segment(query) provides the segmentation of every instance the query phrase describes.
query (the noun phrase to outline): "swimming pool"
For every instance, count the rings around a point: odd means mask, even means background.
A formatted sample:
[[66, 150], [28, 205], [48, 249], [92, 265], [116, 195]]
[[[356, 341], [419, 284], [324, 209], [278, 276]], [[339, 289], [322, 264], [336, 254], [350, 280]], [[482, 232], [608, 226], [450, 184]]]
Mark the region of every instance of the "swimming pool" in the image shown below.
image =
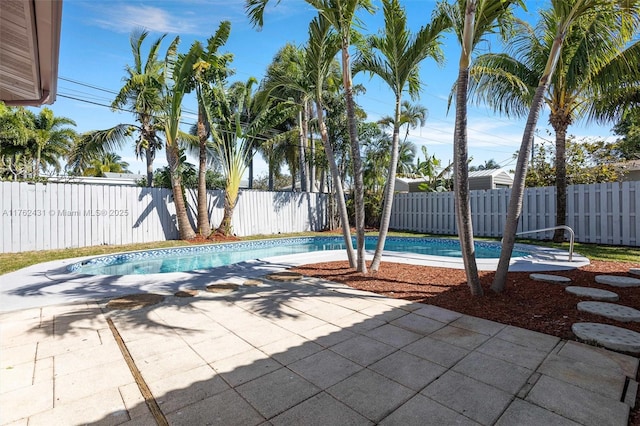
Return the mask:
[[[97, 257], [70, 265], [67, 270], [75, 273], [93, 275], [134, 275], [202, 270], [233, 264], [249, 260], [301, 253], [331, 250], [345, 250], [343, 237], [304, 237], [248, 241], [244, 242], [150, 250], [117, 254]], [[426, 255], [450, 257], [461, 257], [459, 241], [455, 239], [437, 238], [388, 237], [385, 244], [385, 251], [406, 252]], [[500, 254], [500, 243], [475, 241], [476, 257], [480, 259], [498, 258]], [[375, 250], [378, 237], [365, 237], [365, 250]], [[528, 252], [514, 250], [512, 257], [527, 257]], [[313, 257], [308, 262], [313, 263]]]

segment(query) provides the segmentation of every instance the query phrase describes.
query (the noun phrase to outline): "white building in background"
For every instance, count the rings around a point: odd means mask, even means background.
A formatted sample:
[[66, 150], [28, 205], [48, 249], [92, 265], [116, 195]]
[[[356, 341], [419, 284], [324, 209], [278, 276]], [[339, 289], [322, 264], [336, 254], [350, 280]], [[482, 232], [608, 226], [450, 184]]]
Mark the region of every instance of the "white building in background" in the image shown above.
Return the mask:
[[48, 177], [48, 182], [57, 183], [91, 184], [98, 185], [114, 185], [135, 186], [139, 186], [139, 182], [143, 180], [146, 184], [146, 175], [122, 173], [105, 172], [105, 177], [73, 176], [56, 176]]
[[469, 172], [469, 190], [484, 190], [506, 188], [511, 188], [513, 185], [513, 178], [505, 171], [501, 169], [490, 169], [486, 170], [482, 170]]
[[[491, 169], [485, 170], [469, 172], [469, 190], [484, 190], [504, 188], [511, 188], [513, 184], [513, 180], [512, 176], [502, 169]], [[421, 192], [420, 185], [429, 181], [424, 178], [413, 178], [397, 177], [395, 183], [395, 192]]]

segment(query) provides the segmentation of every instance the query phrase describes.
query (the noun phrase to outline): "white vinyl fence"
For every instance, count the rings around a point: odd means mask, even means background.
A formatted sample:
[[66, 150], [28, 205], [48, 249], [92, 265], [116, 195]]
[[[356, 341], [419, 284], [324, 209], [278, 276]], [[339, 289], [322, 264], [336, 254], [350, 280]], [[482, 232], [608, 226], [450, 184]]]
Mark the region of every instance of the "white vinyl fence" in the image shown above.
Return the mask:
[[[22, 182], [0, 182], [0, 253], [6, 253], [102, 245], [115, 245], [177, 239], [178, 235], [172, 193], [167, 189], [120, 186], [47, 183], [30, 184]], [[309, 193], [241, 191], [232, 222], [233, 232], [239, 236], [324, 230], [328, 224], [327, 209], [327, 194]], [[223, 214], [224, 191], [208, 191], [208, 202], [212, 226], [218, 226]], [[190, 218], [195, 221], [196, 191], [188, 190], [187, 195]]]
[[[640, 181], [569, 186], [567, 197], [567, 224], [574, 230], [577, 242], [633, 246], [640, 246]], [[457, 233], [454, 212], [454, 192], [436, 193], [418, 192], [420, 193], [399, 193], [395, 195], [390, 226], [391, 229], [439, 234], [452, 235]], [[479, 236], [502, 237], [508, 206], [510, 190], [506, 189], [471, 191], [471, 205], [474, 235]], [[527, 188], [525, 191], [522, 216], [519, 225], [518, 232], [529, 231], [555, 226], [555, 186], [542, 188]], [[550, 238], [551, 232], [525, 235], [526, 238]]]

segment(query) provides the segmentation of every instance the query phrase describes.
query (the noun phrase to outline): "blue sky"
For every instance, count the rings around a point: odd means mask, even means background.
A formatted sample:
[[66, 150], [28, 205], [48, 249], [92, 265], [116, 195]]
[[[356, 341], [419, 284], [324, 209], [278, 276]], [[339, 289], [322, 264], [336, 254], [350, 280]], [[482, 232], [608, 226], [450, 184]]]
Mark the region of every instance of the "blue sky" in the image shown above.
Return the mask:
[[[146, 47], [161, 34], [168, 33], [161, 51], [163, 55], [170, 41], [178, 34], [181, 38], [180, 51], [186, 51], [194, 40], [204, 41], [215, 32], [221, 20], [230, 20], [232, 25], [229, 41], [221, 51], [234, 53], [233, 67], [236, 72], [232, 80], [245, 80], [251, 76], [261, 79], [276, 52], [288, 42], [301, 46], [306, 42], [308, 23], [316, 13], [302, 0], [282, 0], [278, 6], [268, 6], [263, 30], [259, 31], [252, 27], [244, 12], [244, 0], [145, 0], [131, 1], [109, 0], [64, 0], [59, 69], [58, 98], [51, 107], [57, 115], [69, 117], [76, 121], [78, 132], [108, 128], [120, 123], [133, 123], [133, 116], [124, 112], [113, 112], [108, 108], [121, 86], [125, 66], [133, 62], [129, 41], [131, 30], [144, 28], [152, 32], [146, 41]], [[411, 131], [409, 138], [419, 147], [423, 145], [445, 164], [452, 158], [454, 111], [447, 112], [447, 97], [456, 77], [459, 48], [455, 40], [448, 35], [443, 46], [447, 63], [439, 68], [431, 59], [423, 62], [421, 69], [424, 85], [418, 102], [429, 109], [426, 126]], [[520, 143], [524, 122], [494, 115], [489, 109], [470, 105], [468, 125], [469, 151], [476, 166], [492, 158], [507, 169], [514, 167], [512, 157]], [[393, 112], [393, 96], [379, 79], [362, 76], [355, 80], [366, 85], [367, 91], [357, 99], [372, 121]], [[436, 0], [403, 0], [413, 32], [429, 21]], [[569, 133], [578, 137], [599, 137], [614, 140], [609, 127], [586, 126], [578, 123], [569, 128]], [[365, 33], [375, 33], [383, 26], [381, 2], [374, 0], [379, 10], [374, 16], [363, 16], [366, 26]], [[130, 164], [133, 173], [144, 172], [144, 162], [136, 159], [131, 145], [118, 153]], [[195, 123], [195, 99], [188, 98], [184, 106], [183, 122]], [[527, 1], [529, 12], [522, 15], [534, 21], [536, 9], [547, 6], [544, 1]], [[554, 140], [546, 134], [548, 112], [542, 111], [538, 126], [544, 138]], [[255, 172], [259, 175], [266, 173], [266, 164], [258, 159]], [[156, 168], [167, 164], [162, 151], [156, 160]], [[491, 45], [492, 50], [498, 50], [500, 45]]]

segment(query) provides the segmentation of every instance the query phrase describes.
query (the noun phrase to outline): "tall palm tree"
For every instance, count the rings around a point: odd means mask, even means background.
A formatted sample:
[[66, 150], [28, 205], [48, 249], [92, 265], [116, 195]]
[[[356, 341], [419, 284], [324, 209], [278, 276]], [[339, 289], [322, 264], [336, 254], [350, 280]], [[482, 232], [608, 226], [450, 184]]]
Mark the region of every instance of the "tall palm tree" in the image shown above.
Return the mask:
[[[289, 54], [290, 61], [279, 70], [274, 67], [270, 67], [271, 72], [265, 85], [267, 90], [273, 91], [284, 89], [277, 94], [281, 99], [289, 95], [291, 91], [299, 94], [303, 104], [309, 104], [313, 99], [315, 102], [316, 118], [323, 146], [334, 184], [335, 196], [338, 206], [347, 253], [351, 267], [356, 267], [351, 238], [345, 197], [333, 150], [324, 119], [324, 110], [323, 95], [329, 87], [328, 82], [335, 89], [336, 68], [335, 56], [340, 50], [340, 40], [335, 33], [331, 31], [331, 26], [328, 20], [321, 15], [313, 19], [309, 26], [309, 39], [303, 51], [289, 46], [288, 51], [294, 49], [295, 54]], [[299, 152], [304, 153], [304, 148], [301, 143]], [[283, 50], [280, 58], [287, 51]], [[297, 72], [291, 73], [292, 68]], [[280, 135], [281, 139], [287, 135]], [[305, 166], [301, 160], [301, 167]]]
[[218, 84], [223, 83], [231, 73], [228, 64], [232, 59], [232, 55], [228, 54], [222, 55], [218, 54], [218, 50], [226, 43], [230, 34], [231, 26], [230, 21], [222, 21], [214, 35], [208, 39], [206, 51], [197, 40], [191, 47], [191, 52], [199, 58], [194, 66], [190, 89], [195, 88], [198, 104], [198, 121], [196, 127], [196, 131], [198, 139], [198, 156], [199, 160], [198, 169], [197, 210], [197, 233], [206, 237], [211, 233], [211, 227], [207, 199], [206, 176], [208, 157], [209, 126], [206, 120], [206, 114], [204, 106], [202, 85], [210, 83]]
[[[388, 164], [387, 180], [385, 188], [383, 206], [376, 249], [370, 268], [372, 272], [378, 272], [390, 222], [399, 153], [400, 136], [399, 135], [403, 117], [402, 112], [403, 105], [402, 98], [405, 89], [412, 98], [417, 98], [420, 86], [419, 65], [425, 58], [430, 57], [440, 64], [444, 59], [440, 47], [440, 36], [450, 23], [445, 17], [436, 15], [430, 24], [421, 28], [414, 37], [408, 29], [406, 13], [398, 0], [383, 0], [385, 23], [383, 34], [369, 37], [369, 47], [363, 49], [356, 61], [354, 67], [358, 71], [362, 70], [377, 75], [386, 82], [394, 93], [395, 108], [391, 124], [393, 125], [390, 160]], [[411, 117], [405, 115], [404, 119], [419, 122], [422, 118], [419, 110], [410, 112], [417, 116]]]
[[352, 242], [347, 208], [342, 182], [338, 168], [332, 143], [329, 136], [324, 116], [325, 114], [324, 95], [325, 91], [335, 91], [337, 87], [338, 74], [335, 59], [336, 54], [340, 51], [340, 40], [335, 32], [331, 32], [331, 23], [320, 14], [309, 24], [309, 38], [306, 48], [306, 61], [308, 73], [314, 90], [313, 97], [315, 101], [317, 123], [333, 184], [334, 198], [338, 207], [342, 233], [349, 263], [352, 268], [357, 266]]
[[495, 292], [503, 292], [521, 211], [529, 156], [532, 148], [534, 133], [540, 110], [545, 103], [551, 109], [550, 122], [556, 131], [556, 153], [557, 225], [564, 224], [566, 205], [566, 131], [571, 122], [580, 114], [595, 114], [597, 101], [613, 87], [625, 86], [626, 81], [637, 81], [637, 67], [629, 66], [638, 62], [638, 42], [625, 50], [625, 44], [637, 31], [639, 2], [596, 0], [553, 0], [550, 9], [542, 12], [540, 22], [535, 30], [523, 23], [510, 45], [514, 51], [511, 55], [482, 55], [477, 61], [472, 86], [479, 99], [487, 101], [490, 106], [509, 115], [523, 115], [528, 111], [528, 117], [519, 152], [504, 233], [501, 256], [492, 287]]
[[[339, 36], [341, 41], [341, 55], [343, 82], [343, 88], [345, 95], [353, 172], [357, 257], [357, 271], [366, 273], [367, 269], [364, 250], [365, 232], [364, 193], [362, 160], [360, 156], [360, 145], [358, 141], [358, 133], [352, 74], [350, 49], [354, 27], [363, 25], [356, 15], [356, 11], [363, 10], [371, 13], [374, 9], [371, 0], [305, 0], [308, 4], [315, 8], [328, 21]], [[263, 25], [264, 10], [269, 0], [246, 0], [246, 9], [252, 23], [260, 27]]]
[[512, 18], [511, 6], [517, 4], [525, 7], [522, 0], [457, 0], [455, 4], [439, 3], [440, 11], [448, 16], [461, 48], [459, 63], [459, 72], [455, 87], [455, 104], [456, 112], [454, 136], [454, 181], [456, 220], [467, 281], [472, 295], [482, 295], [483, 291], [480, 284], [475, 256], [468, 181], [467, 105], [469, 70], [471, 63], [471, 56], [476, 47], [488, 34], [497, 33], [506, 37]]
[[[297, 146], [297, 155], [289, 152], [290, 156], [294, 154], [298, 161], [298, 170], [300, 178], [300, 189], [304, 192], [308, 191], [309, 169], [306, 152], [308, 148], [309, 110], [310, 99], [313, 92], [310, 80], [305, 72], [306, 62], [305, 51], [291, 44], [287, 44], [276, 54], [273, 61], [268, 68], [266, 77], [263, 81], [263, 90], [272, 96], [281, 100], [287, 100], [298, 106], [295, 114], [297, 145], [290, 145], [292, 149]], [[292, 173], [292, 178], [295, 182], [295, 174]]]
[[83, 134], [79, 143], [75, 145], [74, 150], [71, 154], [69, 161], [72, 168], [83, 168], [97, 154], [121, 148], [134, 133], [138, 133], [135, 146], [136, 156], [140, 157], [144, 155], [146, 163], [147, 186], [153, 186], [153, 164], [156, 153], [163, 146], [158, 134], [162, 127], [157, 118], [161, 114], [162, 106], [161, 96], [164, 83], [163, 62], [158, 58], [160, 46], [166, 34], [161, 36], [153, 42], [144, 62], [143, 60], [142, 45], [148, 35], [148, 31], [134, 31], [130, 37], [131, 50], [134, 60], [132, 65], [127, 65], [125, 69], [127, 75], [123, 79], [124, 84], [110, 106], [114, 109], [120, 109], [127, 108], [133, 113], [137, 124], [130, 124], [124, 123], [105, 130], [96, 130]]
[[179, 130], [182, 111], [181, 107], [184, 96], [188, 89], [195, 64], [200, 57], [191, 49], [186, 55], [177, 55], [177, 48], [180, 37], [176, 37], [169, 47], [165, 58], [163, 102], [164, 110], [162, 120], [166, 143], [165, 150], [171, 178], [171, 183], [176, 212], [176, 217], [180, 239], [184, 240], [193, 239], [196, 235], [187, 215], [187, 208], [183, 190], [181, 168], [185, 160], [179, 145], [181, 134]]

